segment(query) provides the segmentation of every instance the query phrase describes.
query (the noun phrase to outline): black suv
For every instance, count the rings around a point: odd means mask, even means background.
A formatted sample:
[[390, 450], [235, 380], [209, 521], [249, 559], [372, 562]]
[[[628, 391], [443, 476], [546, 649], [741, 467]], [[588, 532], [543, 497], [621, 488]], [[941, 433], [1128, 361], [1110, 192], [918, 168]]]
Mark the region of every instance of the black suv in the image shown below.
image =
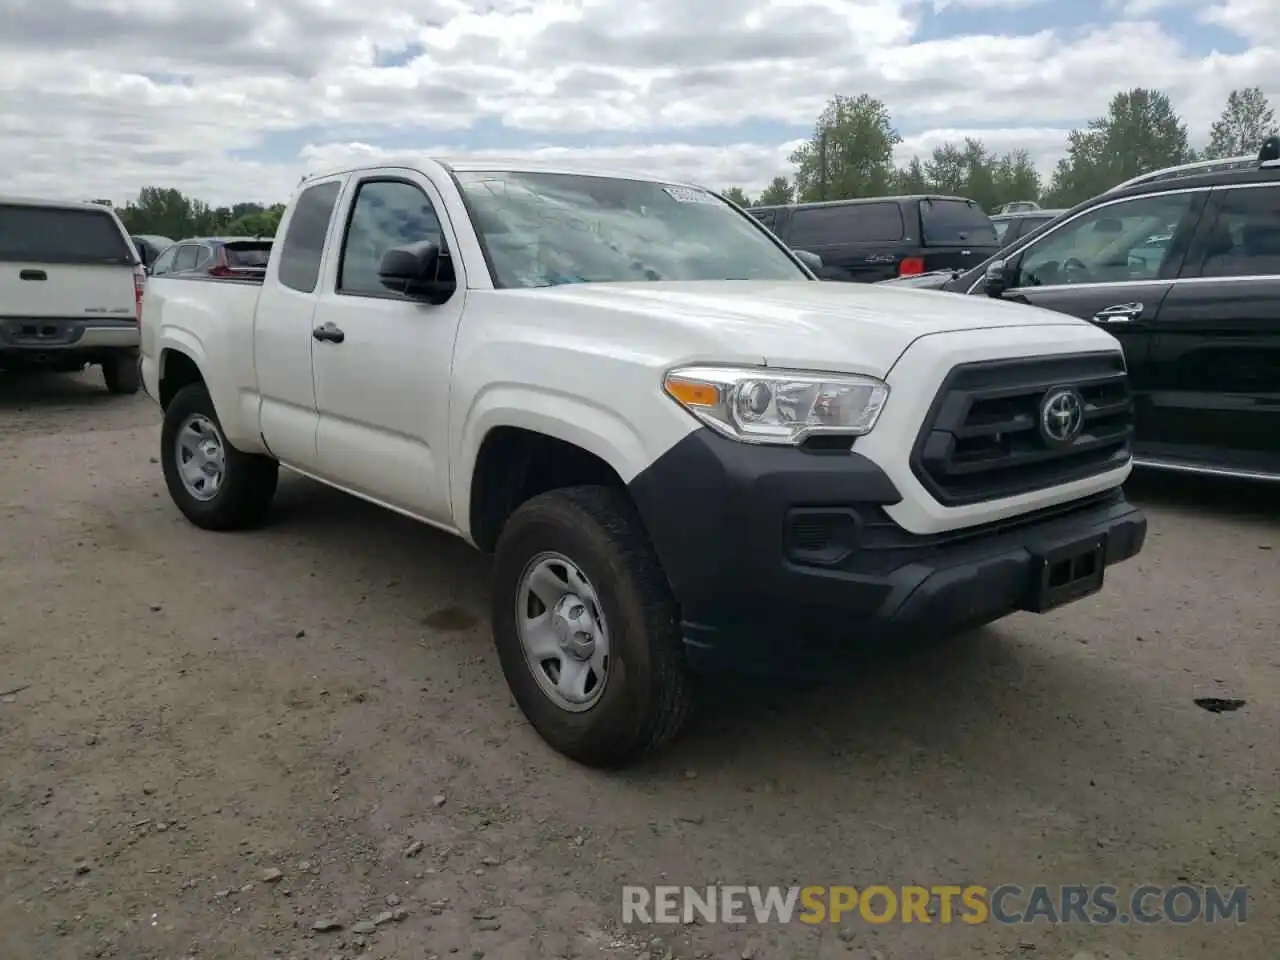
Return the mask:
[[823, 260], [817, 275], [826, 280], [873, 282], [900, 276], [918, 275], [941, 269], [965, 269], [989, 259], [1000, 246], [991, 220], [975, 201], [953, 196], [899, 196], [749, 208], [748, 212], [766, 226], [789, 248], [811, 252]]
[[1092, 321], [1116, 336], [1123, 346], [1135, 402], [1134, 463], [1168, 470], [1280, 481], [1280, 141], [1270, 141], [1259, 156], [1181, 165], [1135, 178], [1077, 206], [1002, 250], [996, 258], [957, 275], [943, 273], [896, 282], [971, 295], [984, 295], [1044, 307]]

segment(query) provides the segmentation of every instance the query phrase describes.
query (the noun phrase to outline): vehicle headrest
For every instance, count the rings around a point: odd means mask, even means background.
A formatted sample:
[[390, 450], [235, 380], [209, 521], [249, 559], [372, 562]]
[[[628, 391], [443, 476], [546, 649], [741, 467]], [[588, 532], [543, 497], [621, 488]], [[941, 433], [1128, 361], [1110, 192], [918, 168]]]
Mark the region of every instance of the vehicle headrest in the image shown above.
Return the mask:
[[1116, 234], [1123, 232], [1123, 222], [1117, 218], [1105, 218], [1097, 221], [1094, 228], [1094, 232]]
[[1229, 227], [1224, 223], [1219, 222], [1211, 233], [1206, 245], [1206, 256], [1222, 256], [1232, 252], [1235, 245], [1235, 240]]
[[1247, 253], [1252, 256], [1267, 255], [1280, 255], [1280, 224], [1250, 224], [1242, 229], [1242, 245]]

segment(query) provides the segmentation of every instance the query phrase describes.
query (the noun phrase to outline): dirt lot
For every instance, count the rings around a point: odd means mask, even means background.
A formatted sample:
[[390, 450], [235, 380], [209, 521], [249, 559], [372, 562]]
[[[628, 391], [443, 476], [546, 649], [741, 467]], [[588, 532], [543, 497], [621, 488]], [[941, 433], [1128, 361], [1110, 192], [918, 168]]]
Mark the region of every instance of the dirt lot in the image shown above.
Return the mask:
[[[1114, 572], [1105, 595], [1046, 617], [1021, 616], [942, 648], [874, 665], [860, 678], [815, 691], [723, 685], [673, 754], [621, 777], [583, 771], [547, 751], [510, 702], [486, 633], [487, 564], [452, 539], [296, 478], [283, 479], [275, 523], [261, 533], [219, 536], [195, 531], [168, 502], [157, 465], [158, 411], [145, 397], [112, 398], [90, 377], [0, 379], [0, 958], [11, 960], [100, 957], [481, 958], [589, 957], [924, 958], [1273, 958], [1280, 943], [1280, 513], [1274, 492], [1219, 484], [1144, 481], [1133, 493], [1149, 507], [1153, 530], [1145, 554]], [[1248, 922], [1221, 926], [975, 926], [669, 927], [619, 932], [622, 883], [896, 884], [1179, 883], [1250, 884]], [[1198, 697], [1241, 698], [1244, 708], [1216, 715], [1194, 705]], [[313, 931], [326, 918], [344, 929]]]

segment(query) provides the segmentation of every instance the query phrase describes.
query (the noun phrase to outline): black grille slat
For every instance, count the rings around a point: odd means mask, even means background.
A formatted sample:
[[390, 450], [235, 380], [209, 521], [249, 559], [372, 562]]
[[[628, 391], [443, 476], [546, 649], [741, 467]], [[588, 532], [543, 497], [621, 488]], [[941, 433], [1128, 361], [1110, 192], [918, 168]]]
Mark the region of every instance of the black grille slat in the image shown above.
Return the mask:
[[[1060, 485], [1110, 470], [1127, 463], [1132, 430], [1132, 401], [1121, 355], [1107, 353], [969, 364], [955, 368], [944, 383], [919, 436], [911, 458], [912, 471], [941, 503], [952, 505], [981, 502]], [[1047, 443], [1040, 433], [1040, 405], [1049, 392], [1059, 387], [1073, 387], [1084, 401], [1082, 430], [1072, 443], [1057, 448]]]
[[[993, 469], [993, 465], [997, 465], [1004, 469], [1011, 469], [1061, 459], [1061, 455], [1054, 450], [1030, 449], [1006, 453], [1002, 453], [995, 458], [991, 457], [968, 459], [953, 457], [946, 473], [951, 476], [963, 476]], [[1113, 446], [1118, 438], [1114, 433], [1111, 435], [1095, 436], [1091, 438], [1083, 435], [1073, 448], [1073, 454], [1084, 454], [1100, 448]]]

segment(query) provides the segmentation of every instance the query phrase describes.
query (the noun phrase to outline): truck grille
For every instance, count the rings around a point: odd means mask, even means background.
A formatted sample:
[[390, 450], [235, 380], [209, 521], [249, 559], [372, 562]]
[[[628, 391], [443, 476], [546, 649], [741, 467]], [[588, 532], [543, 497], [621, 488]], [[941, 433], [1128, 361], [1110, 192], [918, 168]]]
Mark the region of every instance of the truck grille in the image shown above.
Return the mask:
[[[941, 504], [955, 506], [1009, 497], [1076, 481], [1123, 466], [1129, 459], [1133, 417], [1132, 400], [1121, 354], [1111, 352], [1048, 358], [981, 362], [956, 366], [944, 381], [911, 454], [912, 472]], [[1054, 406], [1046, 418], [1046, 403]]]

